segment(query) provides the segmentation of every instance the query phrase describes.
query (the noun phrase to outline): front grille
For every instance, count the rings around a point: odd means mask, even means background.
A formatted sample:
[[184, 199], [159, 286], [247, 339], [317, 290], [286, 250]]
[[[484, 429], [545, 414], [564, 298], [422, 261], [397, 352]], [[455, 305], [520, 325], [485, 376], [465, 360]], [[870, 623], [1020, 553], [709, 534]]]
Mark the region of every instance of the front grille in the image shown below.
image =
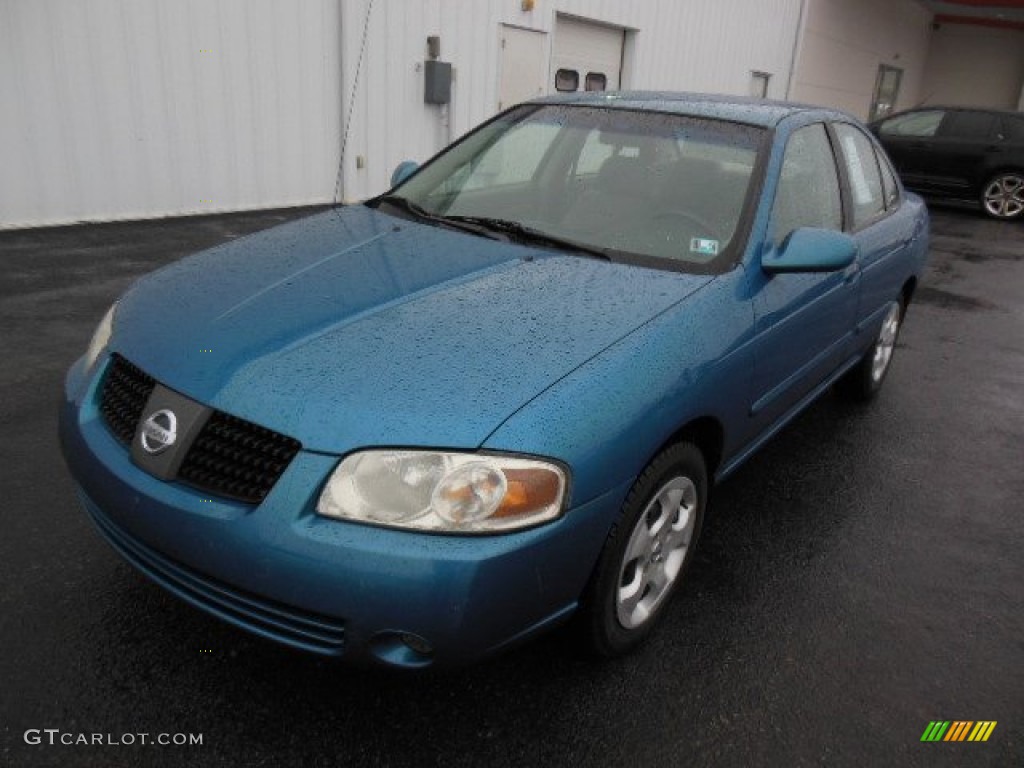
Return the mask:
[[179, 479], [202, 490], [252, 503], [259, 503], [267, 494], [301, 447], [299, 442], [280, 434], [222, 412], [213, 413], [191, 447], [178, 473]]
[[[204, 492], [254, 504], [262, 501], [301, 448], [301, 444], [294, 439], [220, 411], [213, 411], [190, 447], [178, 471], [177, 479]], [[127, 445], [131, 444], [144, 408], [156, 384], [154, 379], [119, 355], [114, 355], [101, 389], [100, 410], [104, 422], [116, 438]]]
[[196, 606], [259, 635], [311, 652], [334, 656], [342, 654], [345, 646], [345, 624], [343, 620], [304, 611], [270, 601], [262, 597], [241, 591], [193, 570], [158, 553], [116, 525], [86, 498], [86, 507], [100, 531], [111, 545], [138, 569], [166, 589]]
[[142, 411], [156, 384], [154, 379], [126, 360], [118, 355], [114, 355], [102, 388], [100, 407], [101, 415], [113, 434], [123, 443], [130, 444], [133, 440], [138, 422], [142, 415]]

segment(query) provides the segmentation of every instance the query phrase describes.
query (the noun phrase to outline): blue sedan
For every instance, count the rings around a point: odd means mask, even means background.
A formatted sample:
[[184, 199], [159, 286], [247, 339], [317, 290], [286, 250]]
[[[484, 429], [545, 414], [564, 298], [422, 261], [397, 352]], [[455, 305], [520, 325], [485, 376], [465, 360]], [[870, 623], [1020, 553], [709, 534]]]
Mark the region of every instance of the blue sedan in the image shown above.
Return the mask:
[[309, 652], [405, 667], [464, 662], [491, 654], [574, 617], [589, 648], [606, 657], [627, 652], [646, 639], [681, 586], [705, 520], [710, 489], [830, 386], [856, 399], [871, 399], [883, 383], [927, 254], [928, 220], [922, 201], [902, 188], [885, 153], [860, 123], [840, 112], [796, 105], [666, 93], [603, 93], [541, 99], [504, 111], [420, 167], [403, 162], [388, 193], [362, 204], [338, 208], [196, 254], [140, 280], [106, 313], [86, 353], [68, 372], [60, 427], [64, 453], [86, 509], [102, 535], [131, 564], [177, 596], [240, 627]]

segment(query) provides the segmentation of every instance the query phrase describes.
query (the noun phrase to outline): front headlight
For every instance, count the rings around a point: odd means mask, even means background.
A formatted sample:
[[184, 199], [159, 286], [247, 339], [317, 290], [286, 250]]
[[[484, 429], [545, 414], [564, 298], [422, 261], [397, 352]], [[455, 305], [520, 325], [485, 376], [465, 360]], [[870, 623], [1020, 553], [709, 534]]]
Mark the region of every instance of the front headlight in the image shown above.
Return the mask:
[[117, 307], [116, 301], [108, 310], [100, 322], [95, 331], [88, 347], [85, 358], [86, 370], [90, 370], [111, 338], [113, 322]]
[[528, 527], [557, 518], [561, 512], [566, 486], [566, 474], [559, 465], [534, 459], [489, 455], [396, 450], [392, 451], [373, 450], [353, 454], [345, 458], [331, 475], [318, 501], [317, 512], [324, 516], [379, 525], [448, 533], [497, 532]]

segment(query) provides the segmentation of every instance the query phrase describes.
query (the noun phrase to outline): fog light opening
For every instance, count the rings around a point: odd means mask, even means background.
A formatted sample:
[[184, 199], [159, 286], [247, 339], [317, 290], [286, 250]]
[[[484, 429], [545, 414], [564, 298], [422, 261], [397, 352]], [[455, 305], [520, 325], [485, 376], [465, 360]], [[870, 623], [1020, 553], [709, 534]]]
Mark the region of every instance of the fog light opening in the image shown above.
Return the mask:
[[402, 633], [400, 637], [401, 641], [411, 650], [420, 655], [428, 657], [433, 655], [434, 651], [433, 646], [425, 639], [417, 635], [410, 633]]
[[431, 665], [435, 659], [435, 650], [433, 645], [420, 635], [405, 631], [397, 630], [386, 630], [373, 636], [369, 644], [369, 649], [373, 656], [388, 665], [407, 668], [422, 668]]

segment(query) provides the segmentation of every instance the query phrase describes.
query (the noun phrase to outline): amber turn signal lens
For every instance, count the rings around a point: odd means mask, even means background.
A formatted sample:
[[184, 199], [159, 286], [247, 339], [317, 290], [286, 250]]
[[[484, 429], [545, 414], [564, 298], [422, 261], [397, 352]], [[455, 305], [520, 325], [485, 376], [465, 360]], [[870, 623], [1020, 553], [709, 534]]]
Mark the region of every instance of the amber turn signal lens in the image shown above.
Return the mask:
[[543, 468], [532, 468], [530, 469], [505, 469], [504, 473], [507, 479], [507, 491], [497, 510], [493, 513], [492, 517], [507, 518], [541, 511], [559, 503], [562, 495], [562, 480], [557, 473]]

